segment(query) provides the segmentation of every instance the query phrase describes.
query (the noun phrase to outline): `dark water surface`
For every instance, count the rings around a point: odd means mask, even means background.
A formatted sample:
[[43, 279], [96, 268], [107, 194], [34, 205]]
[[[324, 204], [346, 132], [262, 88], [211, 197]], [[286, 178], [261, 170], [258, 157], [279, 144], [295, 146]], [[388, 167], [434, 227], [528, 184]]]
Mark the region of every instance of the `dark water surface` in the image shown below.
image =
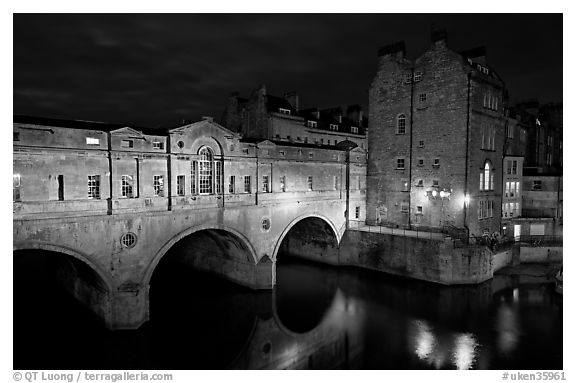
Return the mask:
[[501, 275], [482, 285], [467, 287], [446, 287], [353, 268], [339, 268], [315, 264], [282, 257], [277, 270], [277, 288], [272, 292], [255, 292], [212, 276], [174, 265], [164, 265], [152, 279], [150, 295], [151, 320], [138, 330], [110, 332], [103, 328], [99, 321], [60, 289], [54, 278], [48, 256], [35, 252], [15, 253], [14, 268], [14, 369], [176, 369], [277, 368], [430, 369], [562, 369], [562, 297], [555, 293], [552, 279]]

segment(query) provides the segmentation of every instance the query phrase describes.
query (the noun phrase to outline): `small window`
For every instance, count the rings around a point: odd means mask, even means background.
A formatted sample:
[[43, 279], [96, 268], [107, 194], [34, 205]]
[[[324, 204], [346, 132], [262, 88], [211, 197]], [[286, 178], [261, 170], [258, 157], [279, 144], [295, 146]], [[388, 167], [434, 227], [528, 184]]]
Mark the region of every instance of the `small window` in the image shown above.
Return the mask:
[[308, 191], [312, 191], [313, 189], [313, 178], [312, 176], [308, 176], [307, 181], [308, 187]]
[[333, 186], [334, 190], [338, 190], [339, 186], [339, 178], [338, 176], [334, 176], [333, 179]]
[[289, 135], [286, 137], [288, 141], [291, 141], [291, 136]]
[[402, 202], [401, 205], [401, 212], [404, 213], [408, 213], [409, 211], [409, 206], [407, 202]]
[[405, 134], [406, 132], [406, 117], [404, 114], [400, 114], [397, 118], [397, 127], [396, 134]]
[[416, 214], [422, 215], [423, 213], [423, 207], [421, 206], [417, 206], [416, 209], [417, 209]]
[[314, 156], [314, 152], [309, 152], [309, 158], [313, 158]]
[[251, 176], [245, 176], [244, 179], [244, 193], [251, 193]]
[[279, 152], [279, 156], [284, 157], [285, 157], [285, 151], [284, 150], [280, 150]]
[[300, 148], [297, 152], [298, 156], [302, 156], [303, 152]]
[[532, 190], [542, 190], [542, 181], [540, 180], [533, 180], [532, 186]]
[[418, 82], [422, 80], [422, 72], [420, 71], [416, 71], [414, 74], [414, 82]]
[[440, 162], [439, 158], [435, 158], [433, 164], [434, 167], [438, 167], [440, 166]]
[[324, 140], [322, 137], [320, 140], [320, 144], [323, 145], [324, 144]]
[[351, 127], [351, 132], [355, 134], [358, 134], [358, 127], [354, 126]]
[[426, 146], [424, 144], [424, 140], [419, 140], [419, 141], [418, 147], [422, 147]]
[[124, 148], [133, 148], [133, 140], [121, 140], [121, 147]]
[[13, 140], [14, 142], [19, 141], [20, 141], [20, 133], [18, 132], [13, 132]]
[[152, 145], [153, 147], [153, 149], [157, 149], [162, 150], [164, 149], [164, 143], [159, 141], [153, 141]]
[[338, 131], [338, 125], [336, 124], [330, 124], [330, 130], [334, 131]]
[[419, 179], [417, 182], [416, 186], [419, 187], [423, 187], [424, 185], [423, 179]]
[[16, 202], [21, 202], [21, 178], [20, 174], [14, 174], [13, 177], [13, 201]]
[[427, 97], [426, 93], [422, 93], [420, 94], [419, 95], [419, 101], [422, 105], [422, 103], [426, 103], [427, 99]]
[[355, 218], [358, 219], [360, 218], [360, 207], [358, 206], [356, 206], [355, 211]]
[[304, 137], [304, 143], [308, 143], [308, 137], [306, 137], [308, 136]]
[[286, 190], [286, 178], [285, 176], [281, 176], [280, 179], [280, 190], [281, 192], [285, 192]]
[[267, 193], [269, 193], [270, 192], [269, 177], [268, 175], [264, 175], [262, 179], [262, 192]]
[[276, 139], [280, 139], [280, 137], [281, 139], [280, 134], [276, 134], [275, 137]]
[[405, 169], [405, 159], [401, 158], [398, 158], [397, 161], [397, 169]]
[[100, 145], [100, 140], [99, 138], [91, 137], [86, 137], [86, 144], [89, 145]]
[[423, 165], [424, 167], [424, 160], [423, 158], [419, 158], [418, 161], [418, 166], [422, 167]]
[[235, 188], [235, 176], [230, 176], [229, 179], [229, 186], [228, 190], [230, 194], [234, 194], [236, 193]]
[[406, 84], [410, 84], [412, 81], [413, 76], [412, 73], [406, 73], [404, 76], [404, 83]]
[[307, 121], [307, 126], [310, 128], [317, 128], [317, 122], [315, 121], [309, 121], [311, 120]]
[[125, 233], [121, 238], [121, 243], [123, 247], [130, 248], [134, 247], [136, 243], [137, 238], [135, 234], [133, 233]]
[[408, 179], [401, 179], [402, 187], [402, 191], [406, 191], [404, 192], [410, 191]]
[[283, 114], [290, 115], [291, 113], [292, 112], [288, 109], [283, 108], [279, 108], [279, 112]]
[[438, 187], [439, 185], [439, 181], [437, 180], [433, 180], [432, 182], [432, 186], [434, 187]]
[[177, 142], [177, 147], [181, 149], [184, 148], [184, 142], [180, 140], [180, 141]]
[[249, 154], [249, 149], [247, 148], [243, 148], [242, 152], [244, 153], [242, 154]]
[[271, 226], [270, 219], [268, 218], [263, 218], [261, 223], [262, 225], [263, 230], [267, 231], [269, 230]]
[[301, 141], [301, 137], [299, 136], [297, 136], [297, 141]]
[[185, 176], [183, 175], [178, 175], [177, 178], [177, 195], [180, 196], [184, 196], [185, 194]]
[[153, 181], [154, 195], [157, 196], [164, 196], [164, 190], [163, 175], [154, 175], [153, 177]]

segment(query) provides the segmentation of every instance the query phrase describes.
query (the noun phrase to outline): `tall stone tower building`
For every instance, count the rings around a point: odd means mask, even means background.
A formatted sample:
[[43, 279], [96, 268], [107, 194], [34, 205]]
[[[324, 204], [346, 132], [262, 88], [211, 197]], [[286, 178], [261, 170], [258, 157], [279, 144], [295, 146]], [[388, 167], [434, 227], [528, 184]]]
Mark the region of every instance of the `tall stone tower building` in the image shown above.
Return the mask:
[[369, 91], [369, 127], [368, 144], [370, 148], [367, 183], [367, 223], [434, 230], [449, 230], [462, 229], [473, 236], [500, 231], [502, 192], [502, 159], [505, 130], [504, 104], [506, 92], [503, 81], [486, 62], [484, 47], [458, 53], [448, 49], [445, 30], [434, 30], [430, 48], [414, 61], [406, 59], [404, 42], [382, 47], [378, 53], [378, 68]]

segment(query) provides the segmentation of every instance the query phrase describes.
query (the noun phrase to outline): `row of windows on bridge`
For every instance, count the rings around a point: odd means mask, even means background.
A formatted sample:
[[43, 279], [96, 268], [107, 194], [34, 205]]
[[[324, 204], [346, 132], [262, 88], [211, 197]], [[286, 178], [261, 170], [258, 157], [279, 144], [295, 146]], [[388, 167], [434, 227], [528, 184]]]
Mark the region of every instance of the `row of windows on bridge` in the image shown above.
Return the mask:
[[[194, 161], [192, 166], [190, 191], [192, 195], [199, 195], [222, 194], [222, 170], [221, 163], [216, 162], [215, 173], [211, 170], [207, 164], [196, 164]], [[138, 198], [138, 179], [132, 175], [121, 175], [121, 197], [128, 198]], [[87, 175], [87, 197], [91, 199], [101, 199], [101, 175]], [[153, 175], [152, 181], [154, 196], [165, 196], [164, 175]], [[14, 174], [13, 179], [13, 201], [21, 202], [21, 194], [22, 182], [20, 174]], [[176, 175], [176, 196], [182, 196], [186, 195], [186, 175]], [[247, 194], [252, 193], [252, 175], [239, 176], [242, 180], [242, 192]], [[262, 175], [261, 192], [268, 193], [272, 192], [270, 175]], [[228, 194], [238, 194], [235, 174], [228, 177]], [[64, 175], [58, 175], [58, 200], [64, 200]], [[284, 175], [279, 177], [279, 192], [287, 192], [287, 179]], [[313, 176], [307, 176], [307, 191], [315, 190]], [[333, 190], [338, 190], [340, 181], [339, 176], [333, 176]], [[359, 176], [355, 176], [357, 190], [361, 185]]]

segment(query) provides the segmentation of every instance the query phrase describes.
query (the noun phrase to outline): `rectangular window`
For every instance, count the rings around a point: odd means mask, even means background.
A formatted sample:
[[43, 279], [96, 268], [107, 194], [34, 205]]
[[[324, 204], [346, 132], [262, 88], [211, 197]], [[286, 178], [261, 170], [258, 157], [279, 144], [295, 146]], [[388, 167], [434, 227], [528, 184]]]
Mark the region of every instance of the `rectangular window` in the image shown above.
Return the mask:
[[196, 195], [197, 193], [197, 182], [196, 184], [197, 176], [197, 171], [198, 167], [197, 165], [197, 161], [192, 161], [191, 166], [191, 193], [192, 195]]
[[418, 71], [417, 70], [414, 74], [414, 82], [418, 82], [422, 80], [422, 72]]
[[418, 187], [422, 187], [424, 186], [423, 183], [423, 179], [419, 179], [417, 182], [416, 186]]
[[412, 73], [406, 73], [404, 76], [404, 83], [406, 84], [410, 84], [412, 81], [413, 76]]
[[185, 176], [183, 175], [178, 175], [177, 178], [177, 195], [180, 196], [184, 196], [185, 194]]
[[401, 158], [397, 158], [397, 169], [405, 169], [405, 159]]
[[100, 139], [98, 138], [90, 137], [86, 137], [86, 144], [89, 145], [100, 145]]
[[439, 158], [435, 158], [433, 164], [434, 167], [438, 167], [440, 166], [440, 162]]
[[[317, 122], [315, 121], [309, 121], [311, 120], [307, 121], [307, 126], [310, 128], [317, 128]], [[305, 138], [305, 142], [307, 142], [307, 138]]]
[[312, 191], [313, 189], [313, 178], [312, 176], [308, 176], [307, 181], [308, 187], [308, 191]]
[[222, 163], [221, 161], [217, 161], [216, 163], [215, 161], [215, 184], [216, 194], [222, 194], [222, 184], [223, 180]]
[[133, 140], [121, 140], [121, 147], [124, 148], [133, 148]]
[[409, 212], [409, 208], [408, 203], [404, 202], [401, 202], [401, 212], [403, 213], [407, 213]]
[[313, 152], [309, 152], [309, 158], [313, 158], [314, 157], [314, 153]]
[[358, 205], [355, 209], [355, 218], [358, 219], [360, 218], [360, 208]]
[[540, 180], [534, 180], [532, 186], [532, 190], [542, 190], [542, 181]]
[[510, 197], [511, 195], [510, 190], [510, 186], [511, 182], [506, 182], [505, 191], [505, 197]]
[[280, 179], [280, 190], [281, 192], [285, 192], [286, 190], [286, 178], [285, 176], [281, 176]]
[[20, 174], [14, 174], [13, 177], [13, 201], [16, 202], [20, 202], [21, 200], [21, 178]]
[[88, 178], [88, 198], [97, 199], [101, 198], [100, 197], [100, 175], [89, 175]]
[[427, 99], [427, 95], [425, 93], [421, 93], [420, 95], [419, 93], [419, 102], [422, 104], [426, 103]]
[[230, 176], [229, 179], [229, 187], [228, 189], [230, 194], [234, 194], [236, 193], [235, 188], [235, 176]]
[[419, 147], [424, 147], [424, 140], [419, 140], [418, 148]]
[[507, 137], [509, 138], [513, 138], [514, 136], [514, 126], [510, 125], [508, 128], [508, 133]]
[[518, 198], [519, 195], [520, 185], [520, 182], [515, 182], [515, 189], [514, 187], [515, 194]]
[[354, 126], [351, 127], [351, 132], [355, 134], [358, 134], [358, 127]]
[[308, 136], [304, 137], [304, 143], [308, 143], [308, 137], [306, 137]]
[[133, 190], [133, 176], [131, 175], [122, 175], [121, 180], [121, 196], [127, 198], [132, 198], [134, 197]]
[[338, 176], [334, 176], [333, 182], [334, 180], [333, 186], [334, 190], [338, 190], [339, 186], [339, 178]]
[[13, 132], [13, 141], [20, 141], [20, 137], [19, 134], [21, 133], [17, 132]]
[[423, 158], [419, 158], [418, 161], [418, 166], [422, 167], [423, 165], [424, 167], [424, 160]]
[[494, 207], [493, 209], [494, 203], [494, 201], [493, 200], [489, 200], [488, 203], [488, 217], [493, 218], [493, 213]]
[[244, 193], [251, 193], [251, 176], [244, 176]]
[[209, 160], [200, 160], [198, 163], [199, 167], [198, 168], [198, 172], [199, 178], [198, 176], [199, 186], [199, 194], [204, 195], [213, 193], [213, 181], [212, 166], [213, 162]]
[[336, 124], [330, 124], [330, 130], [334, 131], [338, 131], [338, 125]]
[[163, 175], [154, 175], [153, 177], [153, 181], [154, 195], [157, 196], [164, 196], [164, 188]]
[[163, 150], [164, 148], [164, 143], [159, 141], [153, 141], [153, 149], [158, 149]]
[[58, 175], [57, 179], [58, 183], [58, 199], [59, 201], [63, 201], [64, 199], [64, 176], [62, 175]]
[[290, 115], [291, 113], [292, 112], [288, 109], [283, 108], [279, 108], [279, 112], [283, 114]]
[[269, 193], [270, 192], [269, 177], [268, 175], [264, 175], [262, 179], [262, 192], [267, 193]]
[[432, 182], [432, 186], [435, 187], [439, 187], [439, 181], [437, 180], [433, 180]]
[[247, 148], [243, 148], [242, 150], [243, 154], [249, 154], [249, 149]]
[[422, 215], [423, 213], [423, 207], [421, 206], [417, 206], [417, 209], [416, 214]]
[[281, 150], [280, 149], [279, 154], [281, 157], [285, 157], [285, 151]]

